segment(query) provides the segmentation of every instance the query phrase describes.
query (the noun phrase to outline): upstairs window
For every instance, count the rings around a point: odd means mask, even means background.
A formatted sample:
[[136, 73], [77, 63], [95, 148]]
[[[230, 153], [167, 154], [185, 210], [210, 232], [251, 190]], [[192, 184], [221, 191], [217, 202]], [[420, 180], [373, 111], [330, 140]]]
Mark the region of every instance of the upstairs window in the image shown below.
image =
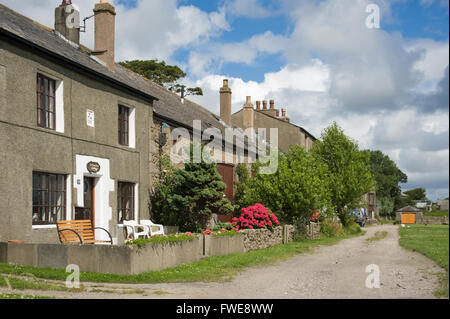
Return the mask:
[[40, 127], [53, 130], [56, 130], [56, 81], [45, 76], [41, 74], [37, 74], [37, 125]]
[[120, 105], [119, 104], [118, 111], [118, 127], [119, 143], [120, 145], [129, 146], [129, 121], [130, 109], [127, 107]]

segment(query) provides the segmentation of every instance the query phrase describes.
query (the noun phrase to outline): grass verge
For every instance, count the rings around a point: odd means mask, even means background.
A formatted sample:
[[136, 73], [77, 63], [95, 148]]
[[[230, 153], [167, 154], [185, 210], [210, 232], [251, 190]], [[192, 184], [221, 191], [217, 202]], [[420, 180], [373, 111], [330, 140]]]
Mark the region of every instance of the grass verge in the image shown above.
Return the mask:
[[387, 236], [388, 232], [386, 231], [378, 231], [371, 237], [366, 239], [367, 242], [371, 242], [378, 241], [383, 239]]
[[449, 269], [449, 225], [409, 225], [406, 227], [399, 227], [400, 239], [400, 245], [405, 248], [422, 253], [429, 258], [435, 261], [439, 265], [446, 270], [446, 275], [439, 275], [440, 283], [440, 288], [434, 293], [437, 298], [449, 298], [449, 279], [448, 275]]
[[[9, 289], [26, 290], [26, 289], [48, 291], [57, 291], [76, 292], [80, 292], [84, 290], [84, 286], [79, 289], [74, 289], [68, 288], [64, 285], [60, 284], [49, 283], [43, 280], [39, 279], [34, 276], [30, 278], [22, 278], [3, 276], [0, 275], [0, 287], [8, 287]], [[20, 274], [23, 275], [24, 273]]]
[[430, 212], [424, 212], [423, 215], [426, 216], [449, 216], [449, 212], [447, 211], [432, 211]]
[[[183, 265], [159, 271], [152, 271], [143, 273], [136, 275], [120, 275], [82, 272], [79, 279], [84, 282], [123, 283], [135, 284], [154, 283], [187, 282], [200, 282], [223, 281], [231, 280], [234, 275], [251, 266], [261, 266], [276, 263], [287, 259], [297, 254], [309, 252], [319, 245], [333, 245], [343, 239], [362, 235], [366, 232], [359, 230], [358, 232], [348, 231], [346, 234], [336, 237], [300, 241], [251, 252], [206, 258], [198, 262]], [[27, 273], [32, 274], [37, 278], [57, 280], [65, 280], [67, 276], [65, 270], [61, 269], [39, 268], [27, 266], [14, 266], [0, 263], [0, 273], [7, 274], [19, 275]]]

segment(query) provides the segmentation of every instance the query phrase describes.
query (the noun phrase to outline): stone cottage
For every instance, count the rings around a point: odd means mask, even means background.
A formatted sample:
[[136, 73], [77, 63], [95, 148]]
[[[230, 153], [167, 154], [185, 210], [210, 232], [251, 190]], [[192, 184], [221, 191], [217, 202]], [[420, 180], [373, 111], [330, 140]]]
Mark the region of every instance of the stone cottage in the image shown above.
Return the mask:
[[148, 81], [114, 63], [115, 8], [106, 1], [95, 4], [95, 49], [91, 50], [79, 44], [79, 27], [63, 23], [71, 15], [79, 18], [79, 14], [68, 0], [55, 9], [55, 30], [49, 29], [0, 4], [0, 218], [0, 241], [21, 240], [28, 242], [58, 242], [55, 220], [91, 219], [94, 225], [108, 230], [116, 241], [121, 230], [122, 220], [135, 220], [148, 217], [148, 191], [151, 185], [150, 168], [150, 124], [153, 120], [152, 106], [157, 99], [149, 89]]

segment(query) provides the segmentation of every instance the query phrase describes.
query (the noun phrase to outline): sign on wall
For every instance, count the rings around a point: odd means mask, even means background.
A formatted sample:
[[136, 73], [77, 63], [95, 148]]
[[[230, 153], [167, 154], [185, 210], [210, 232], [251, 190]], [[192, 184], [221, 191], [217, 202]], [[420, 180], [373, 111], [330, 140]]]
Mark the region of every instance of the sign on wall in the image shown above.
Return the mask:
[[95, 115], [94, 111], [88, 109], [86, 113], [87, 125], [91, 127], [95, 127]]

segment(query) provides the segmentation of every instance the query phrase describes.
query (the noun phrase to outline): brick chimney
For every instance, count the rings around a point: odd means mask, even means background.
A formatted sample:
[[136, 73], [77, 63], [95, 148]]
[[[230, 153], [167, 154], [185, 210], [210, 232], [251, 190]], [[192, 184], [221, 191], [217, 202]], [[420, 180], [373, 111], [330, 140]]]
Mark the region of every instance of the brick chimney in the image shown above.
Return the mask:
[[290, 118], [286, 116], [287, 111], [284, 107], [282, 110], [282, 115], [280, 119], [281, 119], [287, 122], [290, 122]]
[[267, 101], [263, 101], [263, 108], [262, 112], [273, 117], [277, 117], [277, 110], [275, 108], [275, 102], [273, 99], [269, 101], [270, 107], [268, 110], [267, 105]]
[[79, 45], [80, 43], [80, 13], [72, 4], [71, 0], [63, 0], [61, 5], [55, 9], [55, 30], [63, 36], [68, 40]]
[[246, 101], [243, 108], [243, 124], [242, 128], [245, 130], [248, 128], [254, 128], [254, 110], [253, 105], [251, 102], [251, 97], [249, 96], [247, 96]]
[[227, 125], [231, 126], [231, 104], [232, 92], [228, 85], [228, 80], [224, 78], [223, 82], [223, 86], [220, 90], [220, 119], [226, 123]]
[[95, 55], [100, 59], [105, 62], [108, 68], [114, 69], [115, 61], [115, 15], [116, 17], [115, 7], [109, 3], [109, 0], [100, 0], [100, 3], [95, 4], [94, 12], [95, 16], [95, 51], [91, 53]]

